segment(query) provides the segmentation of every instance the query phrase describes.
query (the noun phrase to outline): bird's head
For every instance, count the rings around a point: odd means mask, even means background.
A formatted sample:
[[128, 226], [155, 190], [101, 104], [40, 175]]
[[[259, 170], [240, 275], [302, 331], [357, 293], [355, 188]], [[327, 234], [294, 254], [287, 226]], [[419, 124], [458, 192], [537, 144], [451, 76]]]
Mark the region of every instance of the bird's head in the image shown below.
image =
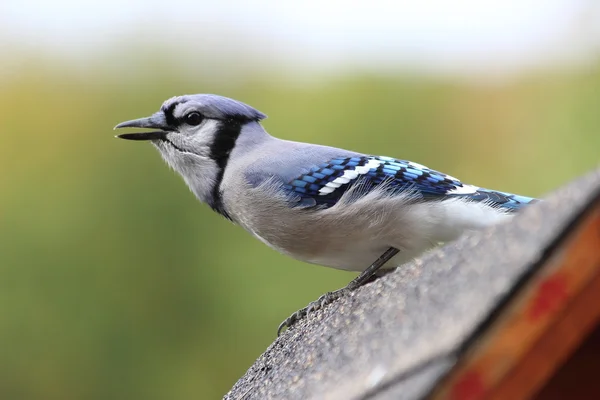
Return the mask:
[[174, 97], [164, 102], [159, 111], [149, 117], [132, 120], [120, 123], [114, 128], [135, 128], [152, 129], [146, 132], [120, 134], [116, 137], [129, 140], [151, 141], [171, 167], [181, 174], [194, 193], [203, 201], [211, 203], [215, 188], [221, 178], [231, 152], [244, 127], [249, 124], [254, 124], [267, 116], [242, 102], [221, 96], [209, 94], [197, 94]]
[[145, 141], [151, 141], [166, 158], [174, 158], [187, 154], [192, 156], [216, 158], [212, 153], [223, 141], [231, 140], [236, 130], [238, 135], [241, 127], [246, 123], [267, 118], [264, 114], [245, 104], [232, 99], [216, 95], [206, 94], [197, 94], [174, 97], [164, 102], [159, 111], [148, 117], [122, 122], [114, 128], [138, 128], [153, 129], [149, 132], [119, 134], [119, 138], [130, 140]]

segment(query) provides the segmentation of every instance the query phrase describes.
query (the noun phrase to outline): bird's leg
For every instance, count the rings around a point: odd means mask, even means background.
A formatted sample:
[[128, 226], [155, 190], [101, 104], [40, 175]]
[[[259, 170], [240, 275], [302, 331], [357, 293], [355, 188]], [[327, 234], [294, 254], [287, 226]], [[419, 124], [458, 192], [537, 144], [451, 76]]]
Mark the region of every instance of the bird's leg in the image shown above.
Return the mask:
[[354, 279], [345, 287], [341, 289], [332, 292], [328, 292], [319, 297], [316, 301], [312, 302], [306, 307], [299, 310], [294, 313], [280, 324], [278, 328], [277, 335], [279, 336], [281, 332], [284, 328], [289, 328], [306, 315], [323, 307], [342, 297], [343, 295], [356, 289], [371, 280], [380, 268], [399, 252], [397, 248], [390, 247], [374, 262]]

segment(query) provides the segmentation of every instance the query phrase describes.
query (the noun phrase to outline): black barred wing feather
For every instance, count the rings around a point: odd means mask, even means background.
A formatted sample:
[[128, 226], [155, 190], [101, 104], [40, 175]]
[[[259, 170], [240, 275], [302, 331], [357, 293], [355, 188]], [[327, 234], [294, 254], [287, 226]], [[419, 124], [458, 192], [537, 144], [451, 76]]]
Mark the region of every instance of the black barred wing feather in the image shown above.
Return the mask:
[[359, 183], [363, 186], [361, 190], [368, 192], [385, 182], [386, 189], [398, 194], [408, 189], [424, 200], [442, 199], [459, 196], [466, 197], [471, 200], [488, 202], [493, 205], [511, 210], [515, 210], [535, 199], [502, 192], [493, 191], [464, 184], [459, 180], [453, 177], [428, 168], [422, 165], [408, 161], [379, 156], [363, 156], [361, 157], [336, 158], [312, 168], [306, 173], [289, 182], [284, 187], [302, 207], [319, 206], [329, 207], [335, 204], [350, 187]]

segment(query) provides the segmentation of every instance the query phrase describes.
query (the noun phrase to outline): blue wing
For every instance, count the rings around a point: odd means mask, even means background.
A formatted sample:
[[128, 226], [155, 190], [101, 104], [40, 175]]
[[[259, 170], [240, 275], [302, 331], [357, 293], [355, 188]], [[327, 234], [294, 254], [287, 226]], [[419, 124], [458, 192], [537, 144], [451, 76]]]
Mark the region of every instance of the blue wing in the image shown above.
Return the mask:
[[291, 194], [297, 205], [307, 207], [315, 206], [330, 207], [334, 205], [350, 187], [360, 183], [362, 193], [366, 193], [384, 182], [386, 183], [385, 188], [395, 193], [410, 190], [423, 200], [441, 200], [445, 198], [460, 197], [467, 198], [472, 201], [483, 202], [512, 211], [537, 200], [530, 198], [476, 187], [464, 184], [455, 178], [412, 162], [379, 156], [356, 156], [335, 158], [325, 163], [316, 166], [285, 185], [284, 189]]

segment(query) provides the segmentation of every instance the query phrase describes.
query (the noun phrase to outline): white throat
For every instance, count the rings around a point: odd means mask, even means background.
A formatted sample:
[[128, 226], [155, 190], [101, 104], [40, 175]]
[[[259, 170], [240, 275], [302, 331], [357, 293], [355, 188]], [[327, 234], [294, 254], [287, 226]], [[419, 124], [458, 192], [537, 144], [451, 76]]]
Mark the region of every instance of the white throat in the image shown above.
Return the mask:
[[210, 150], [210, 146], [214, 139], [222, 122], [217, 120], [207, 120], [202, 127], [193, 137], [177, 136], [169, 139], [177, 146], [181, 149], [186, 150], [184, 153], [167, 143], [162, 141], [154, 141], [153, 143], [160, 153], [163, 158], [170, 167], [182, 176], [187, 185], [200, 201], [208, 204], [212, 204], [213, 193], [219, 174], [219, 169], [216, 163], [211, 157]]

